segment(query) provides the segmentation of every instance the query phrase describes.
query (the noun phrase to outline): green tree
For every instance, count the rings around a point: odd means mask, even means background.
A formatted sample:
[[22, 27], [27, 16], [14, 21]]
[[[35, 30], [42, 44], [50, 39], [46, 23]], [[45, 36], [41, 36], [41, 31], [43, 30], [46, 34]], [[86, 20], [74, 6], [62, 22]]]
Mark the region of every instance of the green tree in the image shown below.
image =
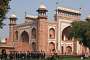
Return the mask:
[[5, 17], [6, 12], [7, 13], [10, 6], [9, 5], [10, 0], [0, 0], [0, 27], [1, 29], [3, 25], [3, 21]]
[[83, 41], [82, 39], [84, 38], [82, 38], [84, 34], [84, 30], [82, 25], [86, 23], [83, 21], [75, 21], [71, 23], [70, 32], [69, 31], [70, 35], [69, 33], [70, 37], [74, 38], [74, 52], [72, 53], [76, 54], [76, 48], [77, 44], [76, 46], [77, 40], [81, 43], [79, 44], [83, 44], [82, 40]]
[[75, 38], [75, 40], [78, 40], [80, 44], [81, 44], [89, 48], [90, 48], [90, 21], [84, 20], [86, 21], [75, 21], [71, 23], [70, 32], [69, 33], [70, 37]]

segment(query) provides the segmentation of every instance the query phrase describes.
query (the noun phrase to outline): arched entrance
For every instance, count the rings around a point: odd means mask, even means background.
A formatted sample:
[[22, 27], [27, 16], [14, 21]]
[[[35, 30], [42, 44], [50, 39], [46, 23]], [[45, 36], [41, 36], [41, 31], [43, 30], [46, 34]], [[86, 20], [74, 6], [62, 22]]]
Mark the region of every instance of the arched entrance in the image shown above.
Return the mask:
[[52, 42], [49, 43], [50, 52], [56, 51], [55, 50], [55, 44]]
[[69, 31], [70, 27], [69, 25], [68, 27], [64, 28], [62, 32], [62, 40], [67, 41], [67, 40], [71, 40], [71, 36], [70, 38], [69, 33], [70, 29]]
[[61, 51], [62, 55], [64, 52], [63, 49], [64, 51], [64, 47], [62, 46], [61, 46]]
[[72, 47], [71, 46], [67, 46], [66, 49], [66, 53], [67, 55], [71, 55], [72, 53]]
[[25, 31], [23, 31], [21, 35], [21, 40], [22, 42], [26, 42], [29, 43], [29, 36], [27, 32]]
[[32, 51], [36, 51], [36, 43], [34, 42], [32, 42]]

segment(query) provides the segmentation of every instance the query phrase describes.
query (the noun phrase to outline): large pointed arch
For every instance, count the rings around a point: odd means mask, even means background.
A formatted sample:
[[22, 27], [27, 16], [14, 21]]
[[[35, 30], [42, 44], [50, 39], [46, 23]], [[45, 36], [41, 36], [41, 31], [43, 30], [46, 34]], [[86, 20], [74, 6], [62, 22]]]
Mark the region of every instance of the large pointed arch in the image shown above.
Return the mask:
[[22, 42], [28, 42], [29, 44], [29, 37], [28, 32], [24, 31], [23, 31], [21, 35], [21, 38]]
[[69, 33], [70, 29], [69, 31], [70, 27], [69, 25], [68, 27], [64, 28], [62, 32], [62, 40], [69, 41], [67, 40], [71, 40], [71, 36], [70, 38]]

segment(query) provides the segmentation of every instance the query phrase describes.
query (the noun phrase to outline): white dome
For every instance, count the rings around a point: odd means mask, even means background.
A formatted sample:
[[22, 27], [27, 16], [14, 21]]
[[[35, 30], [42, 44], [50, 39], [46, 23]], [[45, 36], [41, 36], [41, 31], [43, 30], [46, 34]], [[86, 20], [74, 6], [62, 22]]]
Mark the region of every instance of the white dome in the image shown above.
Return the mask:
[[6, 43], [5, 37], [2, 41], [1, 39], [1, 43]]
[[13, 14], [9, 17], [12, 18], [16, 18], [16, 16], [17, 15]]
[[47, 9], [45, 5], [44, 4], [40, 4], [40, 7], [39, 8]]
[[86, 18], [89, 18], [90, 20], [90, 15]]

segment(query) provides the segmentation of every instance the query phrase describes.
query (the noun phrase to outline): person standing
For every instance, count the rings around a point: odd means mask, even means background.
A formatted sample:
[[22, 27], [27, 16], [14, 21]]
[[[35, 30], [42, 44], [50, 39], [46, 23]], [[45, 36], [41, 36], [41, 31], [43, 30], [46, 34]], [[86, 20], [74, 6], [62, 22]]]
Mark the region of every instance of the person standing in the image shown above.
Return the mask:
[[1, 60], [7, 60], [7, 56], [6, 51], [5, 49], [2, 49], [2, 56]]

